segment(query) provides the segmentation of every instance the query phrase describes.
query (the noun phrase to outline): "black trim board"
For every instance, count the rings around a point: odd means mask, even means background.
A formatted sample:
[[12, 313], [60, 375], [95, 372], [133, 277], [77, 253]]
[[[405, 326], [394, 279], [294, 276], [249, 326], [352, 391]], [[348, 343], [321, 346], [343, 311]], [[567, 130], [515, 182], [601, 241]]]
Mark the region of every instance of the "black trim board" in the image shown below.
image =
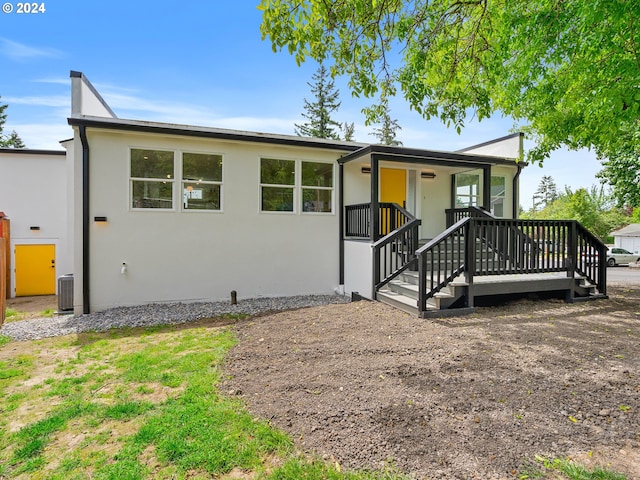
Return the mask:
[[512, 134], [484, 142], [457, 150], [455, 152], [465, 152], [470, 150], [479, 148], [497, 143], [513, 138], [518, 137], [523, 138], [525, 133], [519, 132], [516, 133]]
[[144, 123], [128, 120], [79, 117], [72, 117], [67, 119], [70, 126], [83, 126], [87, 128], [95, 128], [172, 135], [249, 142], [266, 143], [271, 144], [301, 146], [343, 151], [351, 151], [361, 149], [361, 145], [346, 143], [320, 141], [307, 137], [300, 137], [272, 136], [265, 134], [227, 130], [201, 128], [185, 125], [179, 125]]
[[66, 155], [66, 151], [62, 150], [49, 150], [39, 149], [17, 148], [0, 148], [0, 154], [9, 153], [9, 154], [32, 155], [57, 155], [62, 156]]
[[514, 160], [504, 158], [472, 154], [426, 150], [402, 147], [396, 147], [381, 145], [370, 145], [358, 149], [338, 159], [338, 163], [347, 163], [351, 161], [365, 157], [373, 158], [375, 156], [379, 160], [419, 164], [436, 164], [446, 166], [461, 166], [476, 167], [484, 165], [502, 165], [515, 166], [516, 164]]

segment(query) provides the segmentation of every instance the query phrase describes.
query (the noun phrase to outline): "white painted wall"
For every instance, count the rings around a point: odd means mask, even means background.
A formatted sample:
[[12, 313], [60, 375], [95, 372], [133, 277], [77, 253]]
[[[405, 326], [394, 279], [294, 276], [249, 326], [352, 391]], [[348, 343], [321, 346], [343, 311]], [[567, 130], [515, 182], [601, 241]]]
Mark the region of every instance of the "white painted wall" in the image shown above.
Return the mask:
[[345, 240], [345, 283], [344, 285], [345, 293], [349, 295], [354, 292], [358, 292], [362, 296], [369, 299], [373, 299], [372, 285], [373, 263], [372, 247], [370, 243], [366, 241], [353, 241]]
[[115, 118], [100, 95], [82, 73], [78, 75], [71, 77], [72, 87], [72, 115], [77, 116], [84, 115], [102, 117]]
[[[12, 265], [16, 265], [14, 251], [16, 245], [39, 244], [54, 244], [56, 252], [56, 276], [73, 272], [73, 262], [68, 239], [67, 197], [68, 185], [65, 155], [58, 155], [50, 153], [19, 153], [3, 150], [0, 154], [0, 211], [4, 211], [10, 220]], [[11, 291], [15, 293], [15, 273], [12, 273], [11, 284]], [[30, 230], [32, 226], [41, 228], [38, 230]]]
[[433, 168], [430, 165], [426, 170], [434, 172], [437, 176], [433, 179], [422, 179], [418, 173], [418, 193], [421, 206], [420, 211], [420, 217], [422, 221], [419, 234], [421, 239], [431, 239], [443, 232], [446, 228], [446, 219], [445, 210], [451, 207], [451, 169], [447, 168]]
[[371, 178], [371, 174], [362, 173], [362, 167], [371, 165], [360, 162], [353, 161], [345, 164], [343, 173], [344, 175], [344, 205], [350, 205], [364, 203], [369, 203], [371, 200], [371, 185], [370, 187]]
[[523, 150], [523, 135], [512, 135], [484, 143], [477, 146], [470, 147], [459, 151], [472, 154], [493, 156], [505, 158], [517, 159], [521, 157]]
[[[91, 165], [90, 221], [90, 266], [91, 310], [101, 310], [111, 307], [155, 302], [220, 300], [229, 298], [230, 291], [236, 290], [239, 298], [305, 294], [332, 294], [339, 283], [339, 249], [337, 203], [337, 187], [333, 195], [335, 207], [332, 214], [260, 213], [260, 157], [326, 162], [334, 164], [334, 186], [337, 186], [337, 152], [317, 149], [161, 135], [106, 131], [88, 129]], [[223, 155], [223, 212], [180, 211], [179, 183], [174, 188], [176, 211], [132, 211], [129, 207], [129, 151], [130, 147], [216, 153]], [[81, 188], [76, 181], [75, 193], [76, 217], [76, 245], [81, 245]], [[81, 252], [77, 251], [76, 300], [76, 311], [81, 311]], [[78, 140], [75, 147], [76, 179], [80, 177], [78, 167], [82, 158]], [[93, 222], [94, 216], [107, 216], [106, 224]], [[120, 274], [123, 262], [127, 265], [126, 274]]]

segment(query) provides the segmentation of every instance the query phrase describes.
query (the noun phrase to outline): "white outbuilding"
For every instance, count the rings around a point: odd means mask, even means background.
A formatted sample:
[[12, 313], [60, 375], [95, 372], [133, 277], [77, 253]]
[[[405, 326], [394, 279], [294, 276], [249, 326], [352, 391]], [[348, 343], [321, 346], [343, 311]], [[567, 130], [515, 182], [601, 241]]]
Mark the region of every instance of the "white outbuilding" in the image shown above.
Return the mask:
[[640, 253], [640, 223], [634, 223], [615, 231], [611, 234], [615, 239], [614, 243], [616, 247], [625, 249], [633, 253]]

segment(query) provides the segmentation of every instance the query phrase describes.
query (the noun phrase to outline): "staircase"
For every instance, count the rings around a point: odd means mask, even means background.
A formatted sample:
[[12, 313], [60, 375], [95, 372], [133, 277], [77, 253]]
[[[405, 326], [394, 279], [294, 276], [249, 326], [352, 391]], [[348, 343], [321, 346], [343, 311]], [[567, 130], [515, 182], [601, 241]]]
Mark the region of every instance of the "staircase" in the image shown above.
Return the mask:
[[[420, 315], [418, 308], [419, 282], [418, 272], [412, 271], [405, 271], [397, 278], [391, 281], [377, 292], [377, 300], [395, 307], [414, 315]], [[455, 302], [461, 298], [464, 290], [469, 285], [460, 278], [449, 284], [427, 301], [427, 310], [436, 312], [442, 310], [450, 308]]]

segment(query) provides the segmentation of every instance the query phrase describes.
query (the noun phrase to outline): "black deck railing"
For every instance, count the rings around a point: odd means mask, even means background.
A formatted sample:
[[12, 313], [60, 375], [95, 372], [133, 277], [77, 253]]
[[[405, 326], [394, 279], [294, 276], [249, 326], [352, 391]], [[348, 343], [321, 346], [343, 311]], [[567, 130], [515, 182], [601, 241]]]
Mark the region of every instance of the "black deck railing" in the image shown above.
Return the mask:
[[374, 292], [409, 268], [416, 266], [416, 252], [418, 248], [418, 229], [421, 221], [396, 204], [391, 204], [394, 208], [388, 210], [385, 226], [381, 230], [395, 228], [372, 244], [373, 254], [373, 274]]
[[[345, 237], [371, 238], [371, 203], [358, 204], [345, 206]], [[379, 229], [375, 237], [376, 240], [403, 226], [414, 217], [398, 205], [393, 203], [381, 202], [379, 205]]]
[[482, 207], [476, 206], [468, 206], [470, 207], [459, 208], [445, 209], [446, 221], [446, 227], [448, 228], [464, 218], [472, 217], [489, 218], [495, 218], [490, 212]]
[[577, 272], [597, 287], [599, 293], [606, 295], [606, 247], [600, 240], [575, 221], [529, 220], [511, 220], [468, 216], [461, 219], [416, 252], [419, 274], [419, 294], [418, 307], [422, 312], [426, 311], [427, 300], [435, 295], [460, 275], [465, 274], [465, 283], [472, 285], [475, 276], [542, 273], [567, 271], [567, 277], [574, 277]]

